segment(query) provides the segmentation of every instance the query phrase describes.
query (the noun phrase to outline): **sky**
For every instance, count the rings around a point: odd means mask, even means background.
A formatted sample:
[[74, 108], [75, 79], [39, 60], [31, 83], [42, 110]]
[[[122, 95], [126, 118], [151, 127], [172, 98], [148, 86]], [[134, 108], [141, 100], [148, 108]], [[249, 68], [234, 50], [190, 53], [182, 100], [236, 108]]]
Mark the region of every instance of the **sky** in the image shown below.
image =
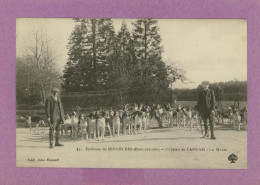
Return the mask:
[[[178, 81], [173, 84], [173, 88], [195, 88], [203, 81], [207, 80], [211, 82], [224, 82], [236, 79], [243, 81], [247, 80], [247, 24], [246, 20], [238, 19], [158, 19], [159, 33], [162, 39], [161, 45], [164, 47], [163, 60], [168, 64], [174, 64], [186, 71], [186, 76], [192, 83], [185, 84]], [[33, 29], [41, 29], [51, 39], [51, 43], [56, 50], [56, 59], [57, 67], [62, 73], [68, 57], [67, 50], [68, 39], [74, 28], [75, 24], [73, 20], [68, 18], [18, 18], [16, 21], [16, 53], [18, 58], [26, 53], [26, 49], [31, 43]], [[113, 19], [115, 30], [117, 33], [120, 29], [123, 19]], [[131, 19], [124, 19], [129, 29], [132, 30], [131, 22], [135, 20]]]

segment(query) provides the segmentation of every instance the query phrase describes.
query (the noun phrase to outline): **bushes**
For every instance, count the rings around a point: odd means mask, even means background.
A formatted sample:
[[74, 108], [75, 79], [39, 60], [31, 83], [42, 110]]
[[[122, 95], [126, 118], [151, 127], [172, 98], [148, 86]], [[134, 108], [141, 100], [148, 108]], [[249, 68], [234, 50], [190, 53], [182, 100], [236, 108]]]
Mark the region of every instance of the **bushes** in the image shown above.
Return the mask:
[[39, 94], [35, 94], [28, 96], [21, 96], [17, 94], [17, 99], [16, 97], [17, 104], [21, 104], [32, 105], [39, 104], [41, 101], [41, 95]]
[[65, 109], [69, 109], [77, 106], [77, 105], [81, 107], [88, 108], [104, 107], [108, 107], [112, 106], [115, 107], [116, 105], [115, 99], [114, 96], [102, 95], [98, 95], [92, 94], [94, 95], [84, 94], [78, 94], [72, 93], [74, 94], [67, 94], [61, 95], [61, 99], [64, 107]]

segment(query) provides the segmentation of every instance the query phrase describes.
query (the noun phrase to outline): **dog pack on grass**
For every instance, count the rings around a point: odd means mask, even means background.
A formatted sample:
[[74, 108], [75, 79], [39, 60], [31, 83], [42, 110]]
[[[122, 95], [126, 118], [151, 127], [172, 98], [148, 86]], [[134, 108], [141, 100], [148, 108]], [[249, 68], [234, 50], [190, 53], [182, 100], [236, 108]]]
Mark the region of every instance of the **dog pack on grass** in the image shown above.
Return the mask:
[[[78, 106], [65, 114], [65, 120], [60, 129], [61, 135], [75, 139], [79, 138], [87, 140], [92, 139], [97, 139], [102, 142], [107, 137], [119, 137], [120, 135], [131, 134], [141, 134], [147, 132], [149, 128], [158, 127], [164, 127], [171, 128], [176, 127], [182, 129], [192, 130], [195, 129], [204, 134], [203, 123], [196, 106], [195, 107], [178, 105], [179, 106], [172, 106], [169, 104], [163, 106], [154, 104], [150, 106], [135, 103], [131, 105], [127, 104], [124, 108], [118, 110], [111, 108], [108, 109], [102, 108], [90, 111], [84, 111]], [[217, 125], [225, 125], [235, 130], [247, 129], [247, 107], [239, 108], [231, 105], [230, 107], [224, 108], [215, 107], [214, 116], [215, 118], [214, 123]], [[30, 132], [37, 134], [45, 132], [46, 120], [39, 116], [30, 116], [27, 114], [21, 116], [21, 119], [26, 121]]]

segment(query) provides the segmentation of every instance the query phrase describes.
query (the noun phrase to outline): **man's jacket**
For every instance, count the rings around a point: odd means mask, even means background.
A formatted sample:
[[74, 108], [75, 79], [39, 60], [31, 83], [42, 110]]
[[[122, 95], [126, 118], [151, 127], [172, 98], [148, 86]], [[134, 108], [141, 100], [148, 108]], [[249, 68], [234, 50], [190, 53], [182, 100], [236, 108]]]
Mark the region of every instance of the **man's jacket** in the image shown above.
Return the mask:
[[197, 108], [200, 113], [207, 113], [213, 110], [214, 110], [215, 106], [215, 98], [214, 91], [212, 90], [206, 89], [208, 90], [204, 90], [199, 93], [198, 99]]
[[[46, 99], [45, 106], [45, 112], [47, 119], [50, 118], [51, 122], [53, 122], [55, 114], [54, 116], [54, 101], [56, 101], [53, 96], [50, 96], [50, 97]], [[58, 103], [60, 112], [61, 121], [64, 123], [65, 119], [64, 118], [64, 110], [60, 99], [59, 98], [57, 99]]]

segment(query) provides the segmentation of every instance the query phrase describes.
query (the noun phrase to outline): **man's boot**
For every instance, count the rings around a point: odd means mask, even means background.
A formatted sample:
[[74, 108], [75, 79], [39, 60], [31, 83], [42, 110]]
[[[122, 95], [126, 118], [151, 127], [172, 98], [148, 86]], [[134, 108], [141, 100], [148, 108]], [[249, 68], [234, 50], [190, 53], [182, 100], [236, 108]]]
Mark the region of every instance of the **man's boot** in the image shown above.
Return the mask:
[[204, 125], [204, 129], [205, 133], [203, 137], [204, 138], [205, 138], [209, 137], [208, 133], [208, 129], [207, 120], [203, 120]]
[[204, 126], [205, 135], [204, 133], [203, 138], [205, 138], [209, 137], [208, 131], [208, 127], [206, 126]]
[[59, 142], [59, 137], [57, 135], [56, 138], [55, 146], [65, 146], [61, 144]]
[[53, 148], [53, 134], [49, 134], [49, 148]]
[[207, 130], [205, 130], [205, 134], [204, 134], [203, 138], [205, 138], [209, 137]]
[[212, 128], [211, 131], [211, 139], [215, 140], [217, 138], [214, 136], [214, 132]]

